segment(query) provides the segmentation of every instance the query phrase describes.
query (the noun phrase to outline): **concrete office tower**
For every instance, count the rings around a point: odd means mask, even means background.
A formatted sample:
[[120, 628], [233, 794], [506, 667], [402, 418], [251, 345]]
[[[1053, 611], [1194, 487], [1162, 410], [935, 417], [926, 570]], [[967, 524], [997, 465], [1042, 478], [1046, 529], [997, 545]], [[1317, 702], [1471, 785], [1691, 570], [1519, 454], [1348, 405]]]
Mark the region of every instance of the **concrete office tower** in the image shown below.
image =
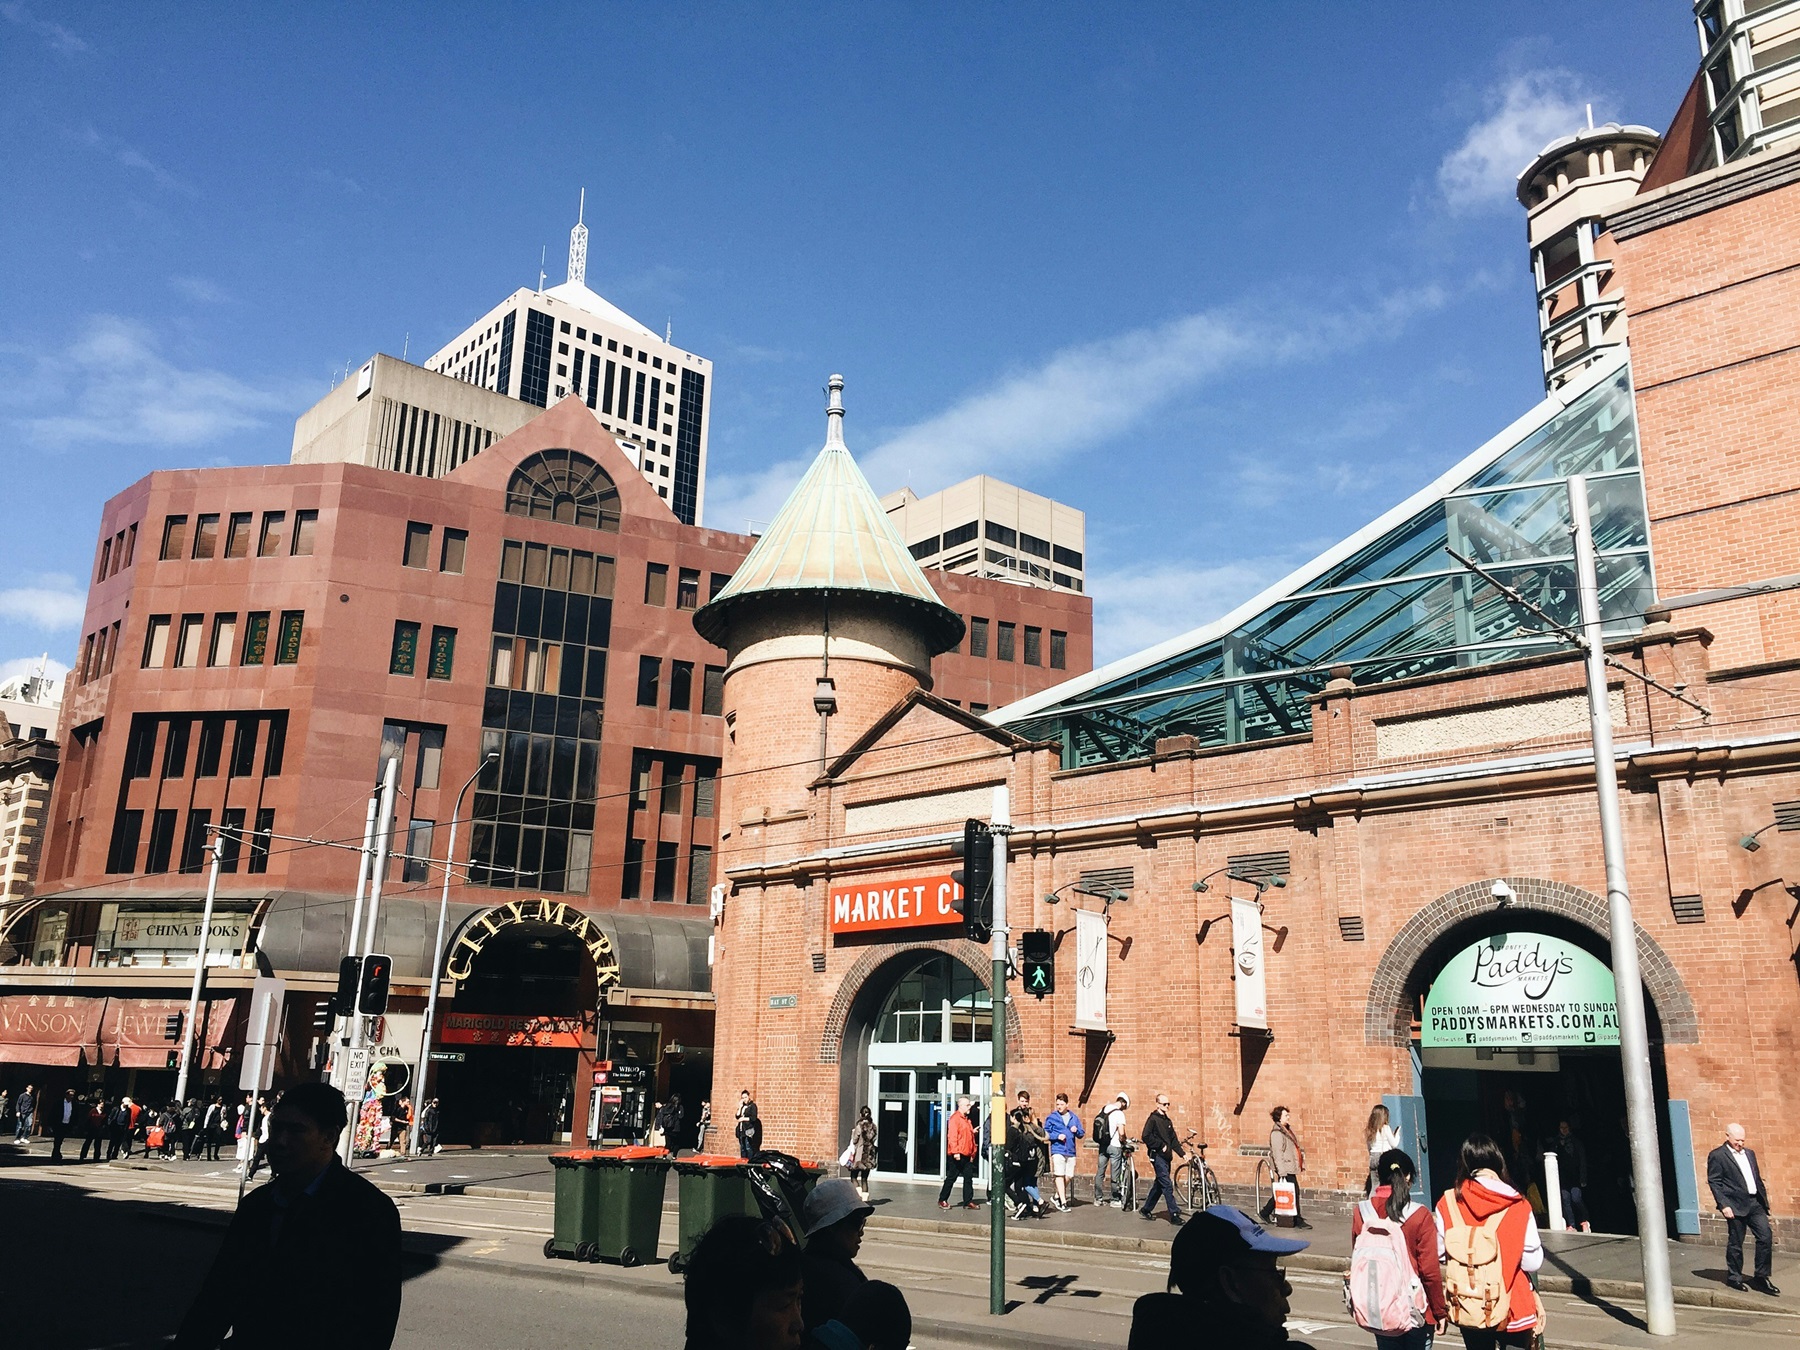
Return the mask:
[[702, 519], [710, 410], [711, 362], [674, 345], [590, 289], [585, 282], [588, 231], [582, 219], [571, 232], [567, 281], [547, 290], [518, 289], [426, 360], [425, 368], [541, 408], [572, 394], [579, 396], [617, 438], [680, 521], [694, 525]]
[[1518, 176], [1516, 196], [1527, 212], [1527, 235], [1537, 297], [1546, 391], [1553, 392], [1612, 351], [1623, 347], [1626, 339], [1624, 300], [1604, 216], [1637, 194], [1662, 141], [1652, 128], [1608, 123], [1550, 142]]
[[879, 718], [913, 690], [931, 687], [930, 658], [958, 646], [965, 628], [962, 618], [943, 604], [899, 538], [843, 440], [842, 376], [829, 380], [828, 433], [824, 448], [726, 587], [693, 617], [699, 634], [728, 651], [723, 698], [728, 731], [723, 769], [725, 789], [722, 822], [736, 834], [738, 822], [767, 821], [806, 811], [808, 785]]
[[883, 497], [881, 503], [914, 558], [925, 567], [1076, 592], [1084, 591], [1085, 514], [1077, 509], [983, 474], [922, 498], [907, 487]]
[[1706, 118], [1700, 136], [1704, 154], [1692, 168], [1710, 167], [1765, 150], [1792, 146], [1800, 136], [1800, 0], [1695, 0], [1695, 27], [1701, 52], [1701, 70], [1696, 86]]

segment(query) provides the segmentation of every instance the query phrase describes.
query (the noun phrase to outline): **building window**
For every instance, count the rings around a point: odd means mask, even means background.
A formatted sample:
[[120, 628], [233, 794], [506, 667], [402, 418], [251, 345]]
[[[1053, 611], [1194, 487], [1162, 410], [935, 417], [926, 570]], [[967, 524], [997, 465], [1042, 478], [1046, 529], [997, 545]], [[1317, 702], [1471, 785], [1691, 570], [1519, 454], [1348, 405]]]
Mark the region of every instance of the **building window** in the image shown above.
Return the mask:
[[707, 904], [710, 885], [712, 848], [695, 844], [691, 850], [687, 894], [688, 903], [694, 905]]
[[281, 553], [286, 531], [286, 513], [282, 511], [264, 512], [258, 552], [259, 557], [277, 556]]
[[202, 778], [218, 776], [225, 735], [226, 719], [222, 716], [208, 716], [201, 719], [199, 740], [196, 756], [196, 778]]
[[652, 656], [640, 656], [637, 686], [637, 705], [644, 707], [656, 707], [658, 703], [660, 680], [660, 658]]
[[171, 616], [159, 615], [149, 619], [142, 664], [143, 668], [162, 668], [166, 663], [171, 620]]
[[191, 724], [188, 718], [172, 718], [167, 720], [167, 734], [165, 740], [162, 776], [165, 780], [185, 778], [186, 774], [187, 756]]
[[668, 565], [651, 563], [647, 565], [644, 595], [644, 604], [659, 607], [665, 606], [667, 602]]
[[969, 653], [971, 657], [984, 658], [988, 655], [989, 620], [982, 617], [971, 617], [969, 621]]
[[1053, 561], [1060, 566], [1079, 570], [1083, 568], [1083, 553], [1059, 545], [1053, 548]]
[[123, 534], [123, 557], [121, 562], [120, 551], [115, 545], [113, 563], [114, 574], [123, 567], [129, 567], [133, 561], [138, 525], [134, 521]]
[[192, 668], [198, 666], [204, 626], [203, 615], [183, 615], [181, 621], [175, 655], [176, 668]]
[[593, 461], [566, 448], [541, 451], [523, 461], [508, 482], [506, 510], [513, 515], [568, 524], [616, 533], [619, 528], [619, 497], [612, 479]]
[[1067, 669], [1067, 633], [1059, 630], [1052, 630], [1050, 636], [1050, 667], [1054, 669]]
[[977, 538], [979, 527], [977, 522], [971, 522], [945, 532], [942, 537], [942, 550], [948, 550]]
[[410, 568], [425, 569], [429, 567], [429, 555], [432, 527], [428, 524], [409, 522], [406, 531], [403, 559], [403, 565]]
[[210, 810], [195, 809], [189, 811], [182, 845], [179, 869], [182, 873], [198, 873], [205, 867], [210, 817]]
[[309, 556], [314, 553], [317, 524], [319, 513], [316, 509], [295, 511], [294, 530], [290, 553], [294, 556]]
[[668, 903], [674, 902], [679, 844], [673, 841], [659, 841], [656, 846], [656, 856], [654, 873], [652, 901]]
[[420, 623], [400, 620], [395, 623], [390, 653], [390, 675], [412, 676], [415, 672], [420, 628]]
[[427, 670], [427, 679], [446, 681], [452, 680], [457, 630], [451, 627], [434, 626], [432, 630], [429, 664]]
[[165, 520], [160, 559], [164, 561], [180, 559], [184, 553], [186, 541], [188, 517], [184, 514], [167, 516]]
[[267, 872], [272, 839], [275, 812], [266, 808], [257, 810], [254, 831], [251, 838], [247, 871], [252, 874], [262, 874]]
[[284, 611], [280, 618], [274, 664], [297, 664], [300, 657], [304, 616], [302, 611]]
[[153, 812], [144, 871], [150, 874], [166, 873], [169, 869], [173, 852], [178, 812], [172, 809], [160, 809]]
[[975, 702], [972, 701], [969, 705], [969, 712], [976, 714], [985, 714], [989, 709], [989, 705], [985, 703]]
[[230, 559], [247, 557], [248, 553], [253, 516], [251, 512], [235, 512], [230, 515], [227, 527], [225, 558]]
[[141, 810], [121, 810], [116, 816], [108, 853], [106, 871], [111, 874], [131, 873], [135, 868], [145, 813]]
[[712, 818], [715, 813], [716, 787], [717, 780], [716, 771], [703, 764], [698, 768], [695, 783], [695, 818], [700, 819]]
[[1016, 624], [1002, 621], [997, 624], [996, 660], [1010, 662], [1015, 659], [1015, 640]]
[[620, 893], [621, 899], [631, 900], [641, 898], [642, 868], [644, 852], [643, 840], [629, 839], [625, 842], [624, 859], [622, 864]]
[[986, 521], [985, 526], [985, 538], [1010, 548], [1017, 547], [1017, 534], [1015, 530], [992, 521]]
[[203, 561], [213, 559], [217, 548], [220, 518], [217, 513], [197, 515], [192, 557]]
[[246, 815], [243, 808], [233, 808], [223, 811], [219, 833], [220, 857], [220, 872], [234, 874], [238, 871], [242, 853], [244, 828]]
[[445, 528], [440, 559], [440, 572], [462, 575], [465, 571], [468, 533], [466, 530]]
[[1051, 558], [1051, 545], [1045, 540], [1021, 531], [1018, 537], [1020, 550], [1030, 555], [1046, 559]]
[[207, 664], [211, 667], [230, 666], [236, 648], [237, 618], [236, 613], [221, 613], [215, 615], [212, 637], [208, 652]]
[[108, 569], [113, 549], [113, 541], [110, 536], [102, 540], [100, 555], [94, 578], [96, 584], [106, 579], [109, 574]]
[[242, 664], [248, 666], [265, 664], [269, 638], [270, 616], [269, 612], [250, 612], [246, 618]]
[[715, 599], [730, 581], [730, 574], [709, 573], [709, 601]]
[[435, 821], [415, 818], [410, 820], [408, 830], [406, 852], [402, 865], [401, 880], [407, 883], [423, 882], [429, 880], [431, 867], [431, 854]]
[[677, 816], [681, 815], [682, 792], [684, 780], [684, 770], [681, 761], [666, 760], [663, 765], [663, 774], [659, 794], [659, 811], [660, 815]]
[[720, 716], [723, 711], [723, 693], [724, 667], [706, 665], [703, 670], [702, 702], [700, 711], [703, 715]]
[[670, 672], [670, 687], [669, 706], [671, 710], [686, 711], [690, 709], [692, 694], [691, 689], [694, 663], [690, 661], [672, 660]]
[[676, 607], [680, 610], [693, 610], [697, 608], [698, 600], [699, 572], [695, 569], [684, 568], [679, 570]]
[[1024, 633], [1023, 662], [1031, 666], [1042, 665], [1042, 629], [1034, 626], [1025, 626]]

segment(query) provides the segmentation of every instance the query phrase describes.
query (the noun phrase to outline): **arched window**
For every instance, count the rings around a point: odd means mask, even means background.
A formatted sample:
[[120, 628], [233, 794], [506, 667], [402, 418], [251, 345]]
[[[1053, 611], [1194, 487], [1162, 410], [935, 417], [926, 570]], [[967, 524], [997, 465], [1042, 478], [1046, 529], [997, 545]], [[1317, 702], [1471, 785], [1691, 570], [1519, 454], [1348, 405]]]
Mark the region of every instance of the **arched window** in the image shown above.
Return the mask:
[[507, 513], [539, 520], [548, 520], [611, 532], [619, 531], [619, 502], [617, 489], [608, 475], [593, 461], [568, 449], [551, 449], [537, 453], [521, 463], [508, 482]]
[[991, 1042], [991, 1000], [987, 989], [965, 965], [944, 955], [928, 958], [898, 981], [876, 1021], [876, 1043]]

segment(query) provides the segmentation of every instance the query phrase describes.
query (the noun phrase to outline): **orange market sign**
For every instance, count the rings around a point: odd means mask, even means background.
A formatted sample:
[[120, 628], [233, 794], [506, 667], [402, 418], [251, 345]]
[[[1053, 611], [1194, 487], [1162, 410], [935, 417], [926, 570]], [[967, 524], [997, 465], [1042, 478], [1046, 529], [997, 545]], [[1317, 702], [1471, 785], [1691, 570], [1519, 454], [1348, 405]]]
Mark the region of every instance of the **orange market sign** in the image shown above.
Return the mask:
[[962, 923], [962, 918], [951, 906], [962, 897], [963, 889], [948, 874], [919, 878], [860, 882], [832, 887], [829, 893], [831, 933], [840, 934], [899, 929], [939, 927]]

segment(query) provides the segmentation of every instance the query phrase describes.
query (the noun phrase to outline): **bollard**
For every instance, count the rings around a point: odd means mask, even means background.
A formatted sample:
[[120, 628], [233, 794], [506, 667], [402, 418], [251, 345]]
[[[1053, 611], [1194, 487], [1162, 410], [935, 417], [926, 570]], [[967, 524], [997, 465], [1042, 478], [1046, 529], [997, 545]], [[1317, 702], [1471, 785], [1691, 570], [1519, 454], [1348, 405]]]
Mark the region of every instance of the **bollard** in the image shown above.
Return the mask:
[[1549, 1227], [1553, 1231], [1566, 1231], [1567, 1225], [1563, 1211], [1560, 1183], [1560, 1165], [1558, 1155], [1553, 1151], [1546, 1151], [1543, 1156], [1545, 1187], [1544, 1191]]

